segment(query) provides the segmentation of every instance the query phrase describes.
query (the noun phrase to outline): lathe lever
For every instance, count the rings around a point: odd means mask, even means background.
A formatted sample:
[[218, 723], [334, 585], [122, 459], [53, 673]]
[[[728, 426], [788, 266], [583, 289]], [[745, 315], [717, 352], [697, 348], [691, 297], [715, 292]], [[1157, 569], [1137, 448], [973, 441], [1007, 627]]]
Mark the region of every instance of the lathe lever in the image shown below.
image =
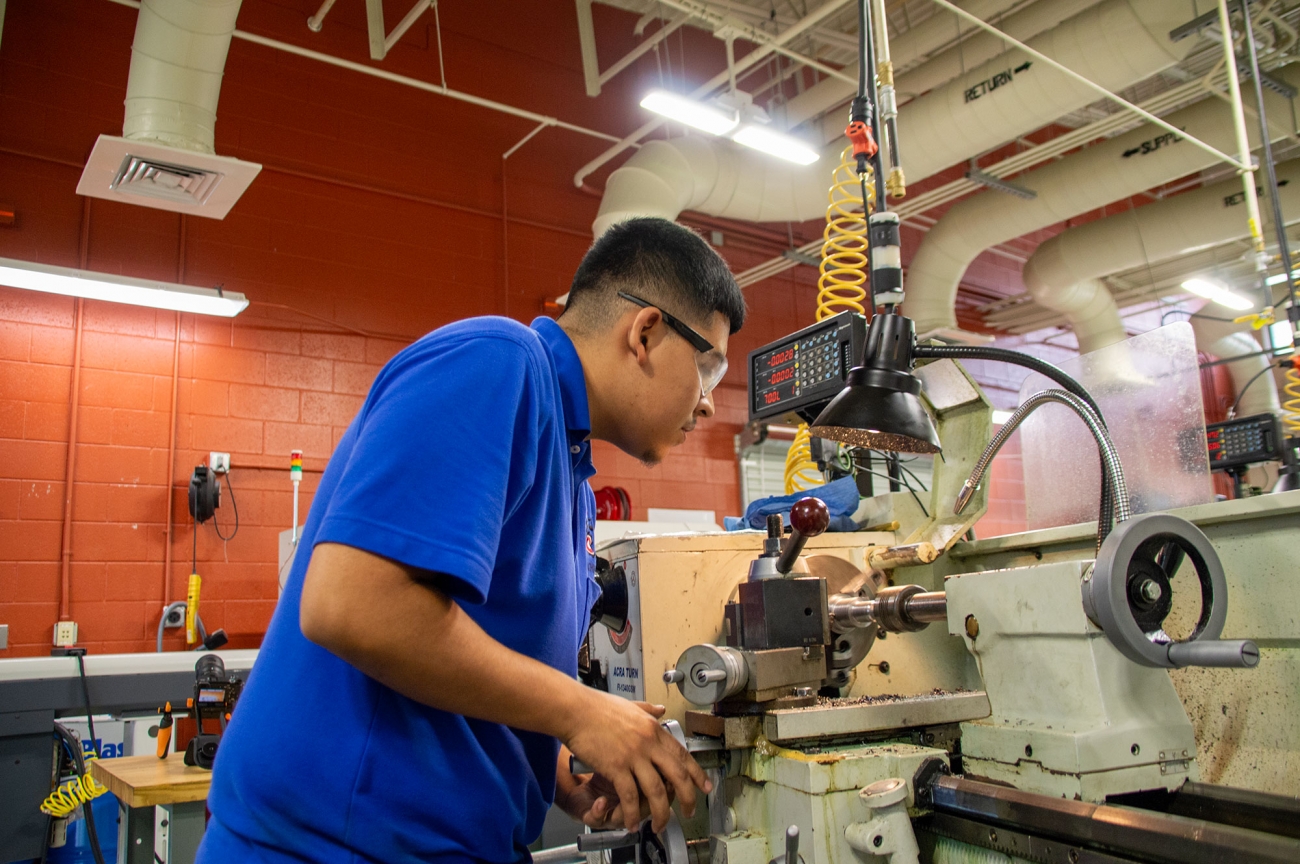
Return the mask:
[[783, 545], [775, 567], [779, 573], [786, 574], [790, 572], [802, 551], [807, 540], [824, 532], [829, 526], [830, 519], [828, 509], [823, 501], [815, 497], [810, 496], [799, 500], [792, 505], [790, 513], [791, 533]]
[[799, 854], [799, 839], [800, 833], [797, 825], [790, 825], [787, 829], [785, 835], [785, 853], [770, 860], [769, 864], [802, 864], [802, 860]]

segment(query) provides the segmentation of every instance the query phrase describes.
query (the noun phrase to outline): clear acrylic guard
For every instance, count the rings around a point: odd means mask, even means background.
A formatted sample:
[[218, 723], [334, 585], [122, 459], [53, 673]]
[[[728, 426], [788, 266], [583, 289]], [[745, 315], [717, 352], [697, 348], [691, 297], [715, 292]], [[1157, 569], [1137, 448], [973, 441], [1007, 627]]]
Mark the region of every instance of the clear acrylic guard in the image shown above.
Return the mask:
[[[1180, 321], [1060, 364], [1060, 368], [1080, 382], [1093, 396], [1102, 411], [1123, 465], [1134, 514], [1172, 509], [1215, 500], [1204, 434], [1204, 419], [1197, 351], [1191, 325]], [[1099, 505], [1100, 465], [1096, 444], [1080, 419], [1068, 407], [1050, 403], [1036, 410], [1021, 426], [1027, 526], [1030, 530], [1096, 520]], [[1034, 372], [1022, 383], [1020, 401], [1038, 391], [1058, 386]]]

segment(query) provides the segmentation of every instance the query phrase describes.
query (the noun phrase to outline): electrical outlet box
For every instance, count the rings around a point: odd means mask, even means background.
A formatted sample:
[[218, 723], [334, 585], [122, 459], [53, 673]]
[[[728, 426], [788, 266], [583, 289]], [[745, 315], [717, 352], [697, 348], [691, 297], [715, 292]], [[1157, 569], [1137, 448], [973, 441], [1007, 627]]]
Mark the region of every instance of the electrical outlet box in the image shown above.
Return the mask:
[[71, 647], [77, 642], [77, 624], [72, 621], [60, 621], [56, 623], [54, 633], [54, 647]]
[[184, 608], [177, 607], [170, 609], [164, 617], [164, 628], [177, 628], [184, 625], [186, 612]]
[[219, 474], [228, 473], [230, 469], [230, 454], [213, 451], [210, 452], [209, 467], [213, 472]]

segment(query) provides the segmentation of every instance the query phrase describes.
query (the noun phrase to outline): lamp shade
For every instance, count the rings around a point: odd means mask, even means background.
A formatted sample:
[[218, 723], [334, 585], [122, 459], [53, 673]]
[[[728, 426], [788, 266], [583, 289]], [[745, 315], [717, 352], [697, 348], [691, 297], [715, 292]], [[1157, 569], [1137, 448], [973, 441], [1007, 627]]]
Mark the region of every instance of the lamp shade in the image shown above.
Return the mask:
[[884, 314], [873, 317], [867, 336], [863, 364], [852, 369], [847, 377], [846, 386], [819, 415], [810, 427], [810, 434], [848, 445], [897, 452], [936, 453], [942, 450], [933, 423], [919, 397], [921, 382], [912, 372], [912, 349], [915, 343], [914, 326], [911, 319], [895, 314]]

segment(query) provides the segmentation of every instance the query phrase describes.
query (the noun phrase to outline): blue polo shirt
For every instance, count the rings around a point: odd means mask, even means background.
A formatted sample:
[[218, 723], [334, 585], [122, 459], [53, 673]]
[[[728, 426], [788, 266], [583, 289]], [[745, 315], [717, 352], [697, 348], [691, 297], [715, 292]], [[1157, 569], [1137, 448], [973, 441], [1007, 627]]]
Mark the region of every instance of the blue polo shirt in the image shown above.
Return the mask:
[[[516, 862], [529, 860], [525, 846], [537, 838], [554, 795], [557, 739], [436, 710], [392, 691], [302, 635], [298, 615], [304, 576], [314, 543], [333, 542], [361, 548], [428, 573], [488, 634], [508, 647], [573, 676], [597, 588], [591, 543], [595, 515], [587, 397], [582, 366], [572, 343], [556, 322], [540, 317], [530, 328], [504, 318], [477, 318], [442, 327], [402, 351], [383, 368], [328, 464], [311, 507], [294, 566], [239, 704], [220, 745], [209, 800], [212, 817], [197, 859], [202, 864], [233, 862]], [[408, 650], [422, 651], [418, 637]]]

